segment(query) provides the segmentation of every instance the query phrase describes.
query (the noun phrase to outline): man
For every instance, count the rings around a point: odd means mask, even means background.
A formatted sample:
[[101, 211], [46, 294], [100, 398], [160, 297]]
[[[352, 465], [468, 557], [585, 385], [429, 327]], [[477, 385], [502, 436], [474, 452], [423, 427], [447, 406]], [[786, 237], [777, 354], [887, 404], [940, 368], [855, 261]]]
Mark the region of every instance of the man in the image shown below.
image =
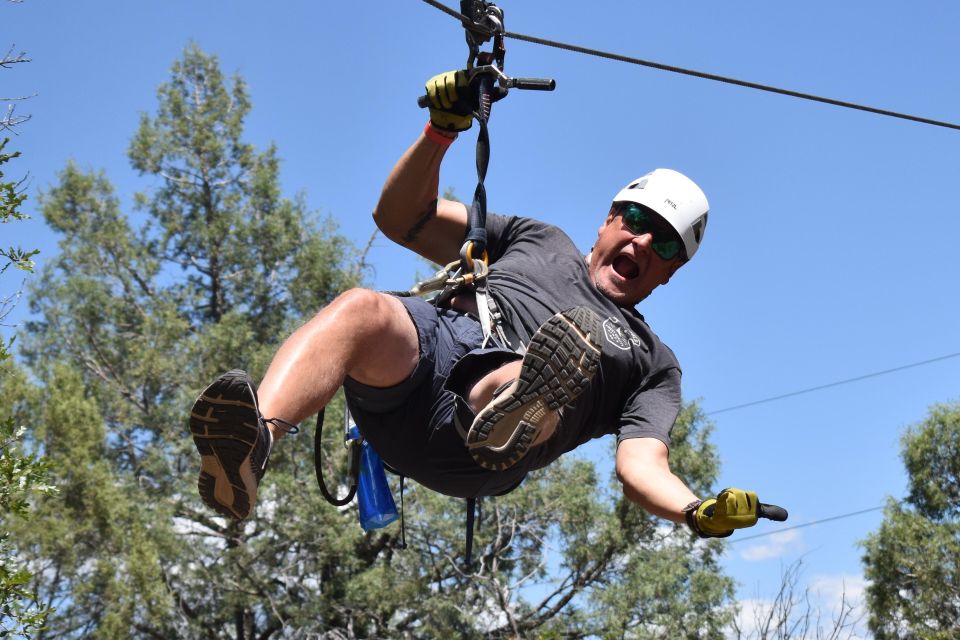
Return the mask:
[[[530, 470], [540, 468], [594, 437], [617, 434], [616, 471], [627, 497], [655, 515], [687, 524], [701, 536], [724, 536], [755, 523], [760, 509], [754, 493], [727, 489], [717, 498], [701, 502], [669, 468], [670, 431], [680, 408], [680, 368], [672, 352], [658, 339], [634, 307], [693, 257], [703, 237], [708, 213], [708, 201], [697, 185], [678, 172], [660, 168], [630, 183], [615, 196], [590, 253], [584, 257], [560, 229], [531, 219], [488, 215], [489, 294], [509, 345], [486, 347], [474, 297], [455, 296], [447, 308], [437, 308], [420, 298], [402, 298], [360, 289], [345, 292], [286, 340], [277, 353], [258, 389], [243, 371], [227, 372], [200, 394], [191, 414], [191, 429], [202, 460], [199, 489], [204, 501], [222, 514], [242, 519], [253, 511], [258, 486], [274, 443], [324, 406], [342, 384], [350, 410], [364, 436], [392, 468], [430, 488], [449, 495], [467, 497], [502, 494], [518, 486]], [[456, 259], [468, 227], [468, 212], [463, 204], [438, 198], [439, 170], [445, 152], [458, 133], [471, 127], [474, 94], [463, 72], [448, 72], [428, 81], [432, 120], [390, 173], [373, 216], [386, 236], [440, 265]]]

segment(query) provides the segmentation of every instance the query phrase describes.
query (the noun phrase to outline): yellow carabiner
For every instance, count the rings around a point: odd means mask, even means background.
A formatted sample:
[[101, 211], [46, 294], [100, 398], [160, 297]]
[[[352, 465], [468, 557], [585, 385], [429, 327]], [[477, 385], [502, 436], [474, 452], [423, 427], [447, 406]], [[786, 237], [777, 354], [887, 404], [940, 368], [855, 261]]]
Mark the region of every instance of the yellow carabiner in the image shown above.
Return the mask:
[[[465, 257], [471, 271], [474, 271], [473, 264], [474, 259], [472, 254], [474, 243], [472, 242], [468, 242], [465, 251]], [[488, 267], [489, 261], [488, 254], [485, 248], [480, 258], [484, 265]]]

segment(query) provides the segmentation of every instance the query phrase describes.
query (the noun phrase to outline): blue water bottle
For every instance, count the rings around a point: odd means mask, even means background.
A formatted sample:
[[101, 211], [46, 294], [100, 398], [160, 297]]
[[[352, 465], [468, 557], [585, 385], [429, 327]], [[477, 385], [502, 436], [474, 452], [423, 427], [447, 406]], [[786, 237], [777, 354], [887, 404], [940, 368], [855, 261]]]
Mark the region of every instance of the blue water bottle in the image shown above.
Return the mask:
[[[360, 525], [366, 531], [383, 527], [398, 519], [399, 515], [397, 511], [394, 499], [386, 478], [383, 462], [380, 457], [367, 441], [363, 440], [361, 444], [360, 465], [357, 493]], [[360, 434], [356, 424], [351, 424], [349, 431], [349, 439], [360, 439]]]

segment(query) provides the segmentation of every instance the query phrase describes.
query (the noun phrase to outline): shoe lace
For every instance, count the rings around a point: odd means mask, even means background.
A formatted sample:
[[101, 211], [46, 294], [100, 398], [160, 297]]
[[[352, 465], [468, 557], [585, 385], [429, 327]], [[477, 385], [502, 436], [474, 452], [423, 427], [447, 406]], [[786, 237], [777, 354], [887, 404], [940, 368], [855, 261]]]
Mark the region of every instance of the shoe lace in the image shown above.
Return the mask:
[[274, 425], [275, 427], [284, 432], [291, 435], [299, 433], [299, 426], [277, 417], [267, 419], [262, 417], [263, 422]]

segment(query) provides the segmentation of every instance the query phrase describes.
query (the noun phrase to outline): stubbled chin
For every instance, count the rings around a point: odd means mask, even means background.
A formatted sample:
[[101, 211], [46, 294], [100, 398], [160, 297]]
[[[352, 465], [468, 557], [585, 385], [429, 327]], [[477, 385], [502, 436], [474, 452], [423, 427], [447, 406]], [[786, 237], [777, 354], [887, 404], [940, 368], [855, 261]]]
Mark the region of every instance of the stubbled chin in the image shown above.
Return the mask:
[[628, 296], [623, 290], [619, 288], [600, 281], [599, 279], [595, 279], [594, 283], [596, 288], [607, 298], [616, 304], [621, 305], [629, 304]]
[[624, 281], [613, 271], [613, 278], [609, 277], [605, 278], [598, 276], [594, 278], [594, 285], [604, 296], [619, 306], [628, 307], [633, 307], [649, 295], [649, 292], [642, 294], [631, 290], [632, 279]]

